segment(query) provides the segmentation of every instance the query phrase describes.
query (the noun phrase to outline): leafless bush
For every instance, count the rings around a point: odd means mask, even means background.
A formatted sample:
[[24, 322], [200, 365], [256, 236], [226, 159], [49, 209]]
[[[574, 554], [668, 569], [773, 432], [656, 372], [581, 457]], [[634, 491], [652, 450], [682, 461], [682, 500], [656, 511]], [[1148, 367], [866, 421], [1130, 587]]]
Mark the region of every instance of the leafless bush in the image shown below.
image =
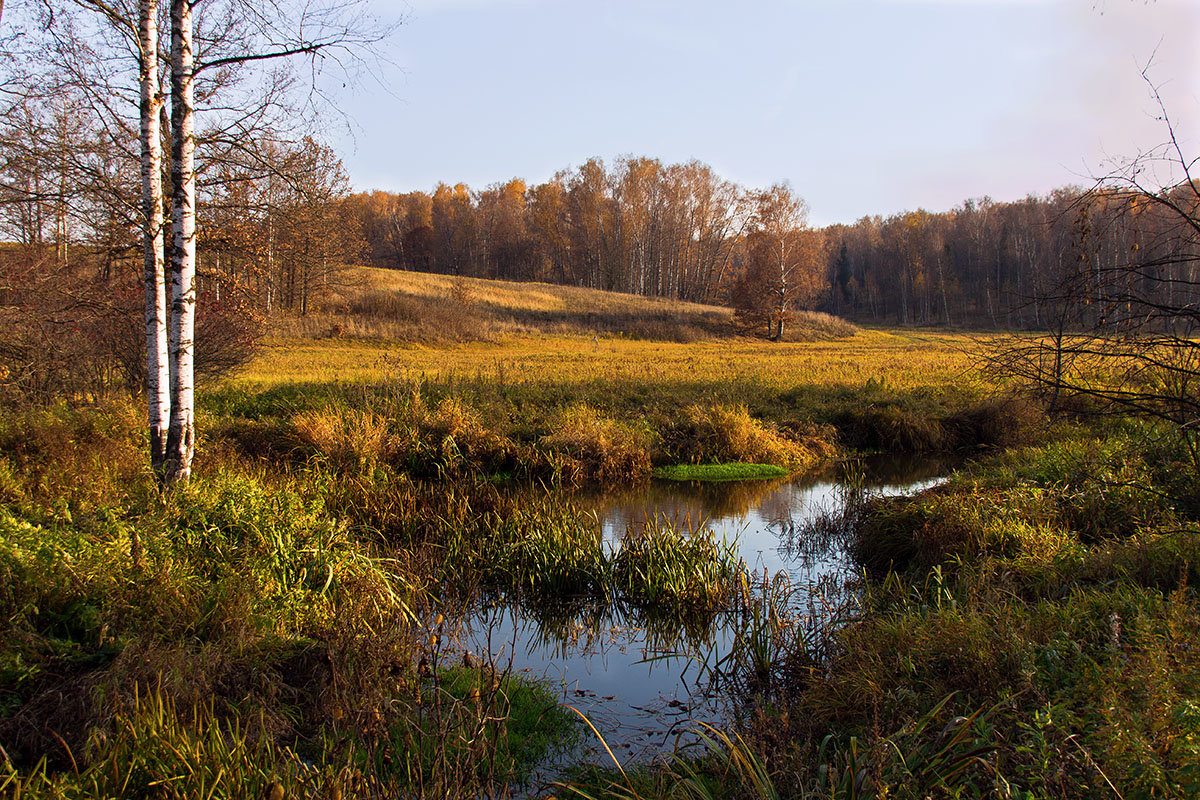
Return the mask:
[[[56, 397], [95, 398], [119, 389], [137, 393], [144, 386], [146, 368], [142, 286], [131, 280], [101, 281], [85, 273], [64, 273], [32, 250], [19, 257], [9, 257], [3, 264], [3, 283], [0, 287], [0, 398], [8, 402], [42, 402]], [[261, 319], [235, 294], [227, 293], [220, 299], [202, 294], [197, 311], [197, 374], [209, 376], [224, 374], [252, 358], [262, 328]]]
[[[1168, 136], [1165, 144], [1119, 165], [1078, 200], [1078, 257], [1059, 283], [1050, 304], [1057, 311], [1049, 335], [1010, 338], [988, 353], [986, 369], [1046, 398], [1052, 411], [1067, 405], [1099, 412], [1136, 415], [1160, 420], [1177, 432], [1200, 472], [1200, 341], [1196, 337], [1200, 324], [1200, 188], [1192, 172], [1197, 160], [1184, 155], [1168, 116], [1159, 101]], [[1119, 224], [1128, 242], [1119, 257], [1104, 258], [1094, 243], [1105, 227]]]

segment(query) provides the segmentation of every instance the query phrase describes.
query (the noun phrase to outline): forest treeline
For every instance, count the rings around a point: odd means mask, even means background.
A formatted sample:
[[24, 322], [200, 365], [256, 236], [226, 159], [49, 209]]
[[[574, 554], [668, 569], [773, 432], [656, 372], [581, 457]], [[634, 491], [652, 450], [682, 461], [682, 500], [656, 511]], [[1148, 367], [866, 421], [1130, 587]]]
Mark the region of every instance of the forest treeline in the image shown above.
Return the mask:
[[[243, 307], [264, 315], [306, 311], [347, 265], [362, 263], [378, 267], [510, 280], [532, 280], [683, 300], [734, 305], [748, 329], [774, 336], [789, 310], [816, 309], [871, 323], [1044, 330], [1061, 323], [1066, 295], [1087, 296], [1093, 317], [1122, 313], [1111, 300], [1121, 296], [1130, 273], [1118, 267], [1145, 265], [1143, 280], [1154, 282], [1170, 308], [1200, 302], [1194, 240], [1164, 207], [1133, 191], [1069, 188], [1012, 202], [973, 199], [945, 212], [919, 210], [819, 228], [808, 226], [805, 206], [785, 184], [754, 191], [732, 183], [703, 163], [665, 164], [653, 158], [624, 157], [609, 165], [595, 158], [537, 185], [515, 179], [478, 189], [441, 183], [431, 192], [353, 192], [335, 151], [311, 137], [267, 137], [233, 147], [219, 130], [200, 140], [198, 255], [202, 305]], [[82, 105], [62, 99], [13, 104], [0, 125], [0, 236], [4, 242], [0, 305], [12, 309], [23, 288], [81, 271], [126, 290], [140, 279], [138, 164]]]
[[[352, 215], [343, 205], [350, 187], [340, 160], [331, 148], [308, 135], [290, 139], [276, 135], [231, 146], [223, 131], [199, 138], [198, 256], [201, 293], [218, 300], [223, 291], [268, 314], [283, 309], [303, 312], [340, 269], [359, 260], [364, 242]], [[95, 277], [104, 285], [124, 286], [141, 280], [139, 165], [132, 151], [132, 134], [116, 138], [104, 129], [104, 121], [80, 103], [61, 100], [13, 103], [0, 124], [0, 242], [5, 242], [0, 295], [48, 278]]]
[[[431, 193], [358, 192], [346, 201], [358, 216], [369, 262], [379, 267], [515, 280], [535, 280], [704, 302], [739, 304], [747, 273], [755, 268], [755, 234], [765, 237], [759, 208], [763, 192], [748, 191], [724, 179], [700, 162], [670, 165], [648, 158], [621, 158], [610, 168], [596, 158], [532, 187], [517, 178], [476, 191], [463, 184], [441, 184]], [[1194, 247], [1174, 216], [1137, 193], [1103, 188], [1066, 188], [1012, 202], [974, 199], [941, 213], [920, 210], [811, 229], [800, 213], [793, 263], [787, 268], [789, 304], [874, 322], [1040, 330], [1055, 325], [1067, 293], [1091, 293], [1098, 315], [1120, 288], [1103, 285], [1116, 267], [1144, 263], [1171, 292], [1192, 294], [1167, 298], [1172, 305], [1198, 300]]]

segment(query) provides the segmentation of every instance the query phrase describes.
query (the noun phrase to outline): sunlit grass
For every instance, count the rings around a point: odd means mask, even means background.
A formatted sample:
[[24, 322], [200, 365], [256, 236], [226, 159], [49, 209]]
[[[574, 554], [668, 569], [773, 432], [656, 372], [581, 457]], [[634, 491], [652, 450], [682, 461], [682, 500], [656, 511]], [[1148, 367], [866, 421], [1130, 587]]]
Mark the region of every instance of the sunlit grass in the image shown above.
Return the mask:
[[403, 293], [423, 299], [443, 298], [462, 287], [466, 287], [467, 293], [463, 299], [473, 304], [511, 312], [544, 311], [607, 313], [617, 311], [668, 310], [677, 313], [712, 312], [732, 318], [732, 311], [722, 307], [578, 287], [535, 282], [519, 282], [460, 277], [448, 275], [360, 267], [351, 273], [358, 289]]
[[979, 345], [976, 339], [959, 334], [932, 332], [863, 331], [843, 341], [774, 343], [744, 339], [685, 343], [651, 342], [606, 335], [595, 343], [581, 335], [518, 335], [502, 341], [430, 346], [330, 339], [324, 340], [285, 339], [276, 341], [231, 381], [243, 388], [260, 389], [287, 383], [378, 383], [409, 376], [434, 380], [486, 378], [499, 383], [542, 384], [643, 381], [705, 383], [753, 383], [780, 389], [799, 385], [860, 386], [870, 381], [902, 390], [979, 382], [973, 361]]

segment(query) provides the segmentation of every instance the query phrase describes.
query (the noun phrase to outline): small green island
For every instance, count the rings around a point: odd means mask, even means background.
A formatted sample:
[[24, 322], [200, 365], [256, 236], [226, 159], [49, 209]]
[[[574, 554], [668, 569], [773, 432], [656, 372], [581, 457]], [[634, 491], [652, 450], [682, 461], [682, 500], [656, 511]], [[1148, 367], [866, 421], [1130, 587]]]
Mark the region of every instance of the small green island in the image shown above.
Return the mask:
[[679, 464], [657, 468], [652, 473], [655, 478], [677, 481], [695, 481], [716, 482], [769, 479], [785, 477], [790, 474], [787, 469], [773, 464], [730, 462], [711, 464]]

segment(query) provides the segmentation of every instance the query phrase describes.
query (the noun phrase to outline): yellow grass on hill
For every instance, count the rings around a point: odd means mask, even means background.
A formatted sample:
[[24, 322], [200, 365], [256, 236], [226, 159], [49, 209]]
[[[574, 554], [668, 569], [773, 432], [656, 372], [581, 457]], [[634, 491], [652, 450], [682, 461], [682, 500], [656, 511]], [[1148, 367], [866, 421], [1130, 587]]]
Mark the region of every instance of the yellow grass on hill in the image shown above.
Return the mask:
[[530, 312], [547, 312], [579, 315], [669, 311], [681, 315], [712, 315], [726, 320], [732, 317], [730, 310], [722, 307], [577, 287], [534, 282], [519, 282], [459, 277], [436, 274], [367, 268], [354, 270], [355, 282], [363, 289], [384, 292], [396, 292], [426, 299], [448, 298], [461, 285], [468, 293], [467, 299], [476, 306], [517, 315]]
[[[318, 314], [280, 326], [262, 353], [232, 381], [249, 390], [286, 384], [373, 383], [401, 380], [484, 381], [491, 385], [691, 385], [688, 396], [709, 387], [755, 387], [773, 391], [800, 386], [856, 388], [873, 381], [900, 390], [976, 386], [980, 381], [973, 361], [978, 342], [970, 336], [943, 332], [862, 330], [826, 314], [809, 314], [794, 327], [803, 341], [774, 342], [733, 335], [730, 309], [572, 287], [533, 283], [519, 283], [362, 268], [352, 273], [352, 284], [327, 301]], [[646, 328], [655, 328], [661, 336], [646, 335]]]
[[[685, 342], [734, 336], [737, 332], [730, 308], [574, 287], [528, 282], [522, 283], [357, 267], [349, 272], [344, 286], [325, 298], [313, 314], [284, 322], [277, 331], [284, 338], [341, 338], [405, 342], [450, 342], [495, 341], [514, 334], [543, 333], [617, 334], [647, 340]], [[844, 337], [856, 331], [853, 325], [826, 314], [803, 312], [792, 327], [788, 338], [801, 341]]]

